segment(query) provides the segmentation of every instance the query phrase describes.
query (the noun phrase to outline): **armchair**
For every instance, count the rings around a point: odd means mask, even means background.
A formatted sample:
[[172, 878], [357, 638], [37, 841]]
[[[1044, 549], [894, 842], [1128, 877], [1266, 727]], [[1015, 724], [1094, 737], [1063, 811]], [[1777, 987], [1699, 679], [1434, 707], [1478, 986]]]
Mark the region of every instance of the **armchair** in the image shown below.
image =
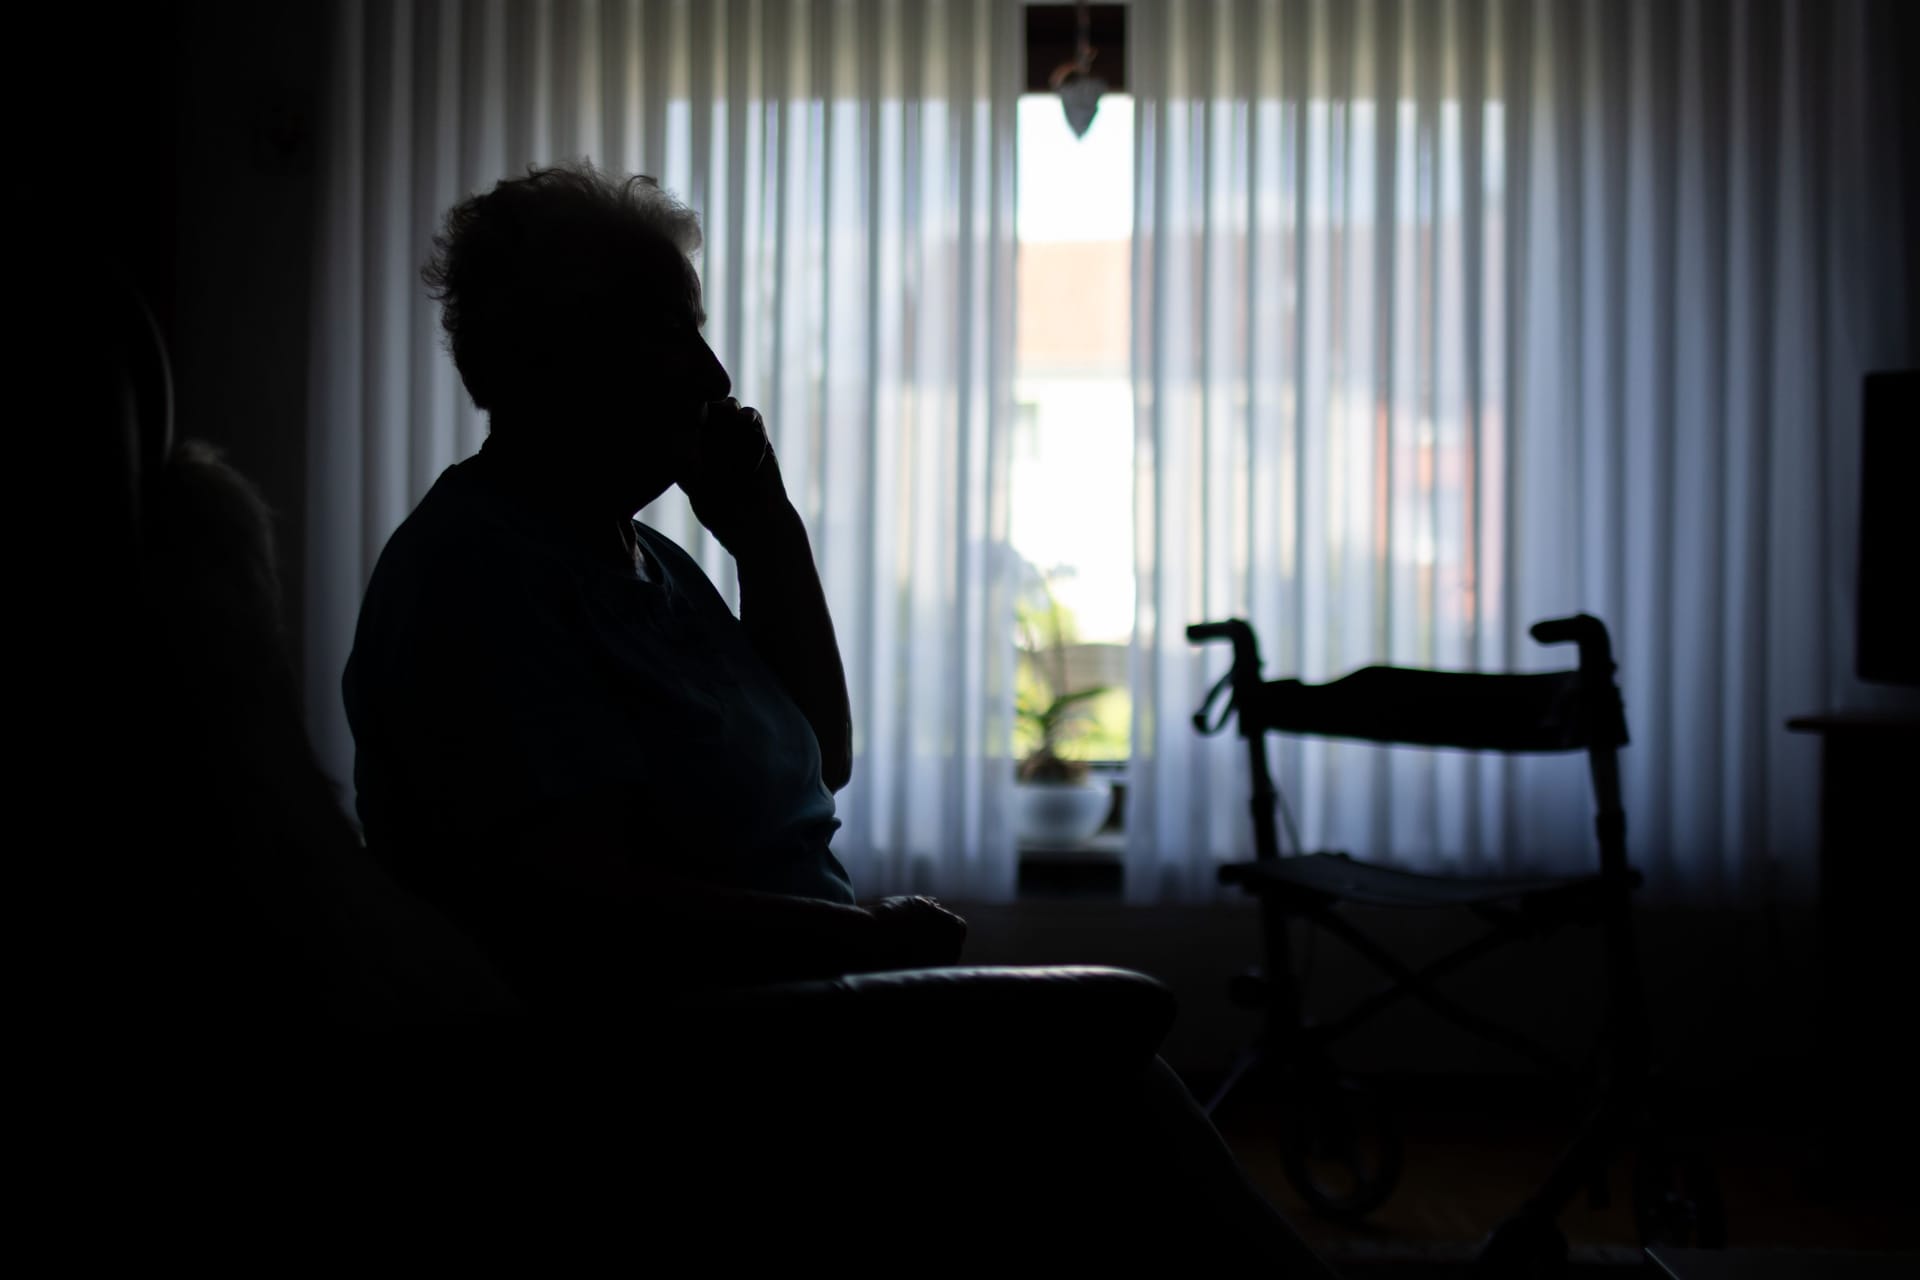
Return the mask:
[[124, 293], [108, 307], [105, 418], [86, 427], [105, 446], [103, 480], [133, 579], [125, 596], [135, 660], [122, 735], [157, 766], [123, 799], [154, 856], [112, 863], [122, 899], [141, 904], [111, 930], [102, 971], [126, 976], [127, 1048], [143, 1065], [116, 1093], [115, 1158], [130, 1167], [187, 1146], [223, 1172], [219, 1217], [208, 1220], [204, 1187], [156, 1177], [140, 1203], [181, 1230], [198, 1220], [220, 1235], [327, 1220], [335, 1237], [351, 1222], [467, 1228], [435, 1238], [488, 1241], [503, 1222], [544, 1222], [551, 1251], [557, 1219], [528, 1211], [540, 1202], [572, 1222], [617, 1202], [621, 1224], [645, 1205], [651, 1235], [721, 1252], [791, 1249], [795, 1231], [844, 1245], [857, 1217], [897, 1238], [930, 1231], [953, 1257], [955, 1214], [1004, 1227], [967, 1238], [1005, 1240], [1066, 1212], [1072, 1186], [1053, 1185], [1033, 1126], [1080, 1159], [1100, 1141], [1102, 1100], [1149, 1070], [1174, 1013], [1172, 995], [1152, 978], [1111, 968], [953, 968], [700, 992], [595, 1017], [555, 1017], [516, 998], [473, 943], [429, 905], [405, 892], [361, 847], [309, 751], [276, 621], [270, 548], [251, 558], [244, 543], [265, 539], [264, 511], [238, 476], [174, 441], [166, 357], [156, 328], [138, 299]]

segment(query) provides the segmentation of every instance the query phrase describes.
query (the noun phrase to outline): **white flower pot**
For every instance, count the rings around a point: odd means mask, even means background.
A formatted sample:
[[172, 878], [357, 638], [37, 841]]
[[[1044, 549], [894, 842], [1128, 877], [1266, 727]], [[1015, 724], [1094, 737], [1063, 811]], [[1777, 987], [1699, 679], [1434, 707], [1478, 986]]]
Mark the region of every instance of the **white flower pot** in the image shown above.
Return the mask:
[[1091, 778], [1081, 782], [1017, 782], [1015, 788], [1016, 834], [1021, 845], [1032, 847], [1062, 847], [1078, 845], [1089, 839], [1103, 826], [1112, 804], [1112, 783], [1106, 779]]

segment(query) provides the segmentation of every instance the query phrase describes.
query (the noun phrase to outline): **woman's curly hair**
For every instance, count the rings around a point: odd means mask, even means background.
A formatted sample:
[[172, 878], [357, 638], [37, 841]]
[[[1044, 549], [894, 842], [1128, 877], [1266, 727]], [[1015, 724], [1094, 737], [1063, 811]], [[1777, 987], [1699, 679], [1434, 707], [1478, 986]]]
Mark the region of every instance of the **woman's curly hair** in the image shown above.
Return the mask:
[[613, 178], [584, 161], [536, 169], [459, 202], [448, 213], [421, 276], [442, 308], [442, 323], [453, 359], [476, 406], [489, 412], [541, 393], [577, 364], [579, 353], [600, 349], [610, 330], [646, 320], [645, 311], [684, 305], [689, 289], [698, 290], [690, 259], [702, 244], [699, 221], [693, 212], [647, 176]]

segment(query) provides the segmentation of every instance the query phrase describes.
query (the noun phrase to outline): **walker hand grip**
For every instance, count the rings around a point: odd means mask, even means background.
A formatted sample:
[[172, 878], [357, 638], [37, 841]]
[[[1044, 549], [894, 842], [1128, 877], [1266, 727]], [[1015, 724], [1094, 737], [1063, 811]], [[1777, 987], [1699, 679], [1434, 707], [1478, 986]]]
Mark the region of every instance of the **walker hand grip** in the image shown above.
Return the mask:
[[1577, 643], [1590, 633], [1590, 624], [1597, 621], [1586, 615], [1577, 615], [1572, 617], [1544, 620], [1531, 625], [1530, 634], [1538, 643], [1549, 644], [1573, 642]]
[[1223, 639], [1231, 640], [1234, 652], [1233, 671], [1236, 681], [1258, 681], [1260, 665], [1256, 639], [1250, 625], [1242, 619], [1228, 619], [1220, 621], [1192, 624], [1187, 627], [1187, 637], [1194, 644]]
[[[1259, 682], [1259, 662], [1256, 640], [1248, 623], [1240, 618], [1192, 624], [1185, 629], [1190, 642], [1195, 644], [1224, 639], [1232, 641], [1233, 659], [1228, 672], [1217, 680], [1192, 718], [1196, 730], [1203, 735], [1218, 733], [1232, 715], [1239, 695]], [[1217, 720], [1212, 719], [1213, 710], [1224, 695], [1226, 703]]]
[[1530, 627], [1530, 635], [1538, 642], [1544, 644], [1575, 643], [1579, 648], [1582, 667], [1611, 673], [1612, 667], [1610, 640], [1604, 622], [1590, 615], [1581, 614], [1565, 618], [1544, 620]]

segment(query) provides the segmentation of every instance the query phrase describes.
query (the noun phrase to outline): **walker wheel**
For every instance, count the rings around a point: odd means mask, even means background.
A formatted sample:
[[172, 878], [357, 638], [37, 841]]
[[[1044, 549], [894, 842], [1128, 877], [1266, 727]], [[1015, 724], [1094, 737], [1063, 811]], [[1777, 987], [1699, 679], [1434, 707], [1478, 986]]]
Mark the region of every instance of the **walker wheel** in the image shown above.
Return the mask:
[[1401, 1134], [1376, 1090], [1354, 1077], [1321, 1077], [1316, 1087], [1297, 1078], [1288, 1092], [1280, 1145], [1283, 1168], [1292, 1186], [1315, 1212], [1334, 1222], [1355, 1223], [1388, 1201], [1401, 1175], [1403, 1152]]

